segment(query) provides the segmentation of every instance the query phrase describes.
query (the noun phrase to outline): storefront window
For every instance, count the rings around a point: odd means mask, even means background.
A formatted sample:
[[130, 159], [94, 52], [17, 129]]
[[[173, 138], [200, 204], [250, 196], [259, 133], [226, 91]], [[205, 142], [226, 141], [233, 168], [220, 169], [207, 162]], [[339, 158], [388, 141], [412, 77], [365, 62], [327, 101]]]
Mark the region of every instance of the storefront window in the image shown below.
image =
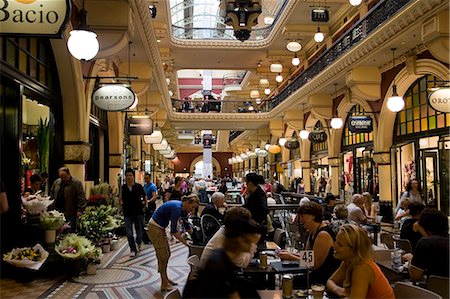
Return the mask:
[[[361, 143], [370, 142], [374, 141], [373, 140], [373, 132], [367, 133], [354, 133], [350, 132], [349, 127], [349, 122], [350, 118], [347, 118], [344, 129], [343, 142], [342, 141], [343, 146], [349, 146]], [[361, 108], [360, 105], [356, 105], [351, 108], [351, 109], [349, 113], [351, 115], [356, 115], [363, 114], [365, 113], [364, 109]]]
[[[329, 174], [329, 169], [327, 155], [328, 157], [328, 143], [325, 139], [325, 141], [316, 143], [317, 142], [311, 142], [311, 170], [310, 174], [311, 190], [313, 193], [324, 197], [329, 190], [331, 186], [329, 185], [330, 181]], [[324, 127], [319, 120], [314, 127], [313, 132], [320, 132], [324, 131]], [[329, 186], [327, 189], [327, 184]]]
[[412, 179], [417, 179], [421, 187], [423, 202], [429, 206], [438, 208], [448, 214], [448, 198], [449, 180], [445, 171], [448, 167], [443, 162], [448, 155], [449, 149], [442, 146], [449, 136], [450, 118], [450, 113], [443, 113], [436, 111], [428, 105], [428, 98], [439, 79], [432, 75], [425, 75], [414, 82], [406, 92], [404, 96], [405, 102], [405, 108], [397, 114], [394, 130], [394, 144], [392, 152], [395, 174], [396, 182], [393, 182], [395, 201], [405, 189], [408, 182]]

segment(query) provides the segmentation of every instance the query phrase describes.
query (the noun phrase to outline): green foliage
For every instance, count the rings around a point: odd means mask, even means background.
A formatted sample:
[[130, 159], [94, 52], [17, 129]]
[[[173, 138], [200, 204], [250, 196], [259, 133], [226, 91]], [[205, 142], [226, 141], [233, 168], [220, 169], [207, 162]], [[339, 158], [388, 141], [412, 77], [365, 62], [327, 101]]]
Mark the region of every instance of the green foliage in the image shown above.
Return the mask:
[[64, 258], [69, 259], [86, 259], [89, 253], [94, 251], [95, 247], [93, 246], [92, 242], [85, 237], [74, 234], [67, 234], [55, 247], [55, 251]]
[[87, 207], [85, 211], [81, 216], [78, 222], [78, 228], [80, 234], [85, 236], [92, 241], [97, 244], [101, 242], [102, 238], [106, 236], [110, 232], [116, 228], [122, 225], [121, 221], [116, 216], [117, 212], [117, 208], [107, 205], [101, 205], [97, 207], [93, 206]]
[[48, 172], [49, 156], [49, 147], [50, 145], [49, 140], [50, 136], [49, 131], [49, 123], [46, 117], [44, 121], [40, 117], [38, 125], [37, 138], [38, 147], [39, 163], [39, 168], [41, 172]]

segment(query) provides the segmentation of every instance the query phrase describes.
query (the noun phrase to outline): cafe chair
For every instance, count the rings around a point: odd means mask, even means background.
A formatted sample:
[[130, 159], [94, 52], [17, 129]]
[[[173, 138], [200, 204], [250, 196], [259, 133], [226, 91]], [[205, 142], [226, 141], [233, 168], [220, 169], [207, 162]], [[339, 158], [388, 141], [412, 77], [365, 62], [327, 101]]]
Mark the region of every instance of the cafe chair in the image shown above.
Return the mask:
[[195, 255], [199, 257], [201, 257], [203, 251], [205, 247], [206, 246], [195, 245], [188, 243], [189, 252], [189, 256], [193, 256]]
[[187, 260], [187, 263], [190, 265], [191, 271], [197, 267], [198, 267], [199, 263], [199, 256], [195, 255], [190, 256]]
[[397, 282], [394, 287], [394, 290], [395, 298], [400, 299], [415, 299], [419, 298], [436, 299], [442, 299], [442, 297], [438, 294], [429, 290], [403, 282]]
[[286, 234], [285, 230], [278, 228], [275, 230], [274, 237], [274, 241], [280, 248], [284, 248], [286, 243]]
[[410, 241], [406, 239], [394, 238], [395, 243], [397, 248], [401, 249], [406, 253], [412, 253], [412, 247]]
[[391, 260], [391, 253], [395, 251], [391, 249], [385, 249], [383, 250], [374, 250], [374, 257], [376, 261], [380, 261]]
[[220, 224], [218, 220], [214, 217], [210, 215], [206, 214], [201, 217], [201, 226], [203, 237], [203, 244], [206, 244], [219, 229], [220, 228]]
[[380, 239], [381, 243], [385, 244], [388, 249], [393, 249], [395, 248], [394, 244], [394, 240], [392, 234], [383, 232], [381, 233], [380, 234]]
[[181, 294], [179, 290], [175, 288], [175, 289], [170, 290], [167, 294], [164, 295], [164, 299], [182, 299]]
[[427, 285], [427, 289], [432, 291], [438, 294], [443, 298], [448, 299], [449, 297], [449, 277], [444, 277], [432, 275], [428, 277]]

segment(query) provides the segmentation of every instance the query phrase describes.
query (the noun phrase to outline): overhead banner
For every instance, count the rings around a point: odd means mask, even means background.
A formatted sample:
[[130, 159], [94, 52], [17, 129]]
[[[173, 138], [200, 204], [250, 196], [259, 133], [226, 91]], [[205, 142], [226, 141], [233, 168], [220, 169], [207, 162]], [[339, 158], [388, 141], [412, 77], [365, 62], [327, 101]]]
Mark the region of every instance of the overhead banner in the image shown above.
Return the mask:
[[94, 91], [91, 97], [92, 102], [97, 106], [102, 109], [106, 111], [120, 111], [125, 110], [131, 106], [132, 106], [135, 100], [135, 95], [133, 91], [127, 87], [123, 85], [119, 84], [110, 84], [102, 86]]
[[204, 134], [203, 137], [203, 148], [212, 148], [212, 135], [210, 134]]
[[450, 88], [442, 88], [430, 94], [428, 98], [429, 105], [435, 110], [439, 112], [448, 113], [450, 113]]
[[351, 116], [349, 120], [349, 131], [353, 133], [369, 133], [373, 131], [373, 121], [371, 117], [369, 116]]
[[324, 131], [321, 131], [317, 132], [311, 132], [308, 137], [311, 142], [314, 143], [318, 143], [325, 142], [327, 139], [327, 135]]
[[149, 118], [134, 118], [132, 117], [128, 119], [128, 131], [129, 135], [148, 135], [152, 134], [153, 128], [152, 124], [152, 120]]
[[61, 38], [63, 31], [70, 20], [72, 4], [72, 0], [2, 0], [0, 3], [0, 35], [17, 35], [30, 36], [53, 37]]

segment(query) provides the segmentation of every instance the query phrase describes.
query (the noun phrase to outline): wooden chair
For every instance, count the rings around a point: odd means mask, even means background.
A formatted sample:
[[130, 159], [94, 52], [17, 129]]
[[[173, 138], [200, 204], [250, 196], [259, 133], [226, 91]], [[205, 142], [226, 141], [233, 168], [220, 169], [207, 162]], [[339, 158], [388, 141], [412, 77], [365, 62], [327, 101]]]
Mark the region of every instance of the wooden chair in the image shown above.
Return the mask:
[[401, 249], [405, 251], [405, 253], [412, 253], [412, 247], [410, 241], [406, 239], [394, 238], [393, 238], [395, 242], [397, 248]]
[[381, 234], [380, 232], [380, 239], [381, 243], [385, 244], [386, 245], [388, 249], [393, 249], [395, 248], [394, 243], [393, 235], [389, 233], [382, 232]]
[[402, 282], [397, 282], [394, 287], [394, 293], [396, 298], [399, 299], [415, 299], [419, 298], [436, 299], [442, 299], [442, 297], [438, 294], [426, 289], [406, 283]]
[[167, 294], [164, 295], [164, 299], [181, 299], [181, 294], [179, 290], [175, 288], [175, 289], [170, 290]]
[[194, 245], [190, 243], [188, 243], [189, 252], [189, 256], [191, 256], [195, 255], [199, 257], [201, 257], [203, 251], [205, 246]]
[[443, 298], [448, 299], [449, 297], [449, 282], [450, 278], [448, 277], [444, 277], [432, 275], [428, 277], [427, 285], [427, 289], [428, 289], [438, 294]]

